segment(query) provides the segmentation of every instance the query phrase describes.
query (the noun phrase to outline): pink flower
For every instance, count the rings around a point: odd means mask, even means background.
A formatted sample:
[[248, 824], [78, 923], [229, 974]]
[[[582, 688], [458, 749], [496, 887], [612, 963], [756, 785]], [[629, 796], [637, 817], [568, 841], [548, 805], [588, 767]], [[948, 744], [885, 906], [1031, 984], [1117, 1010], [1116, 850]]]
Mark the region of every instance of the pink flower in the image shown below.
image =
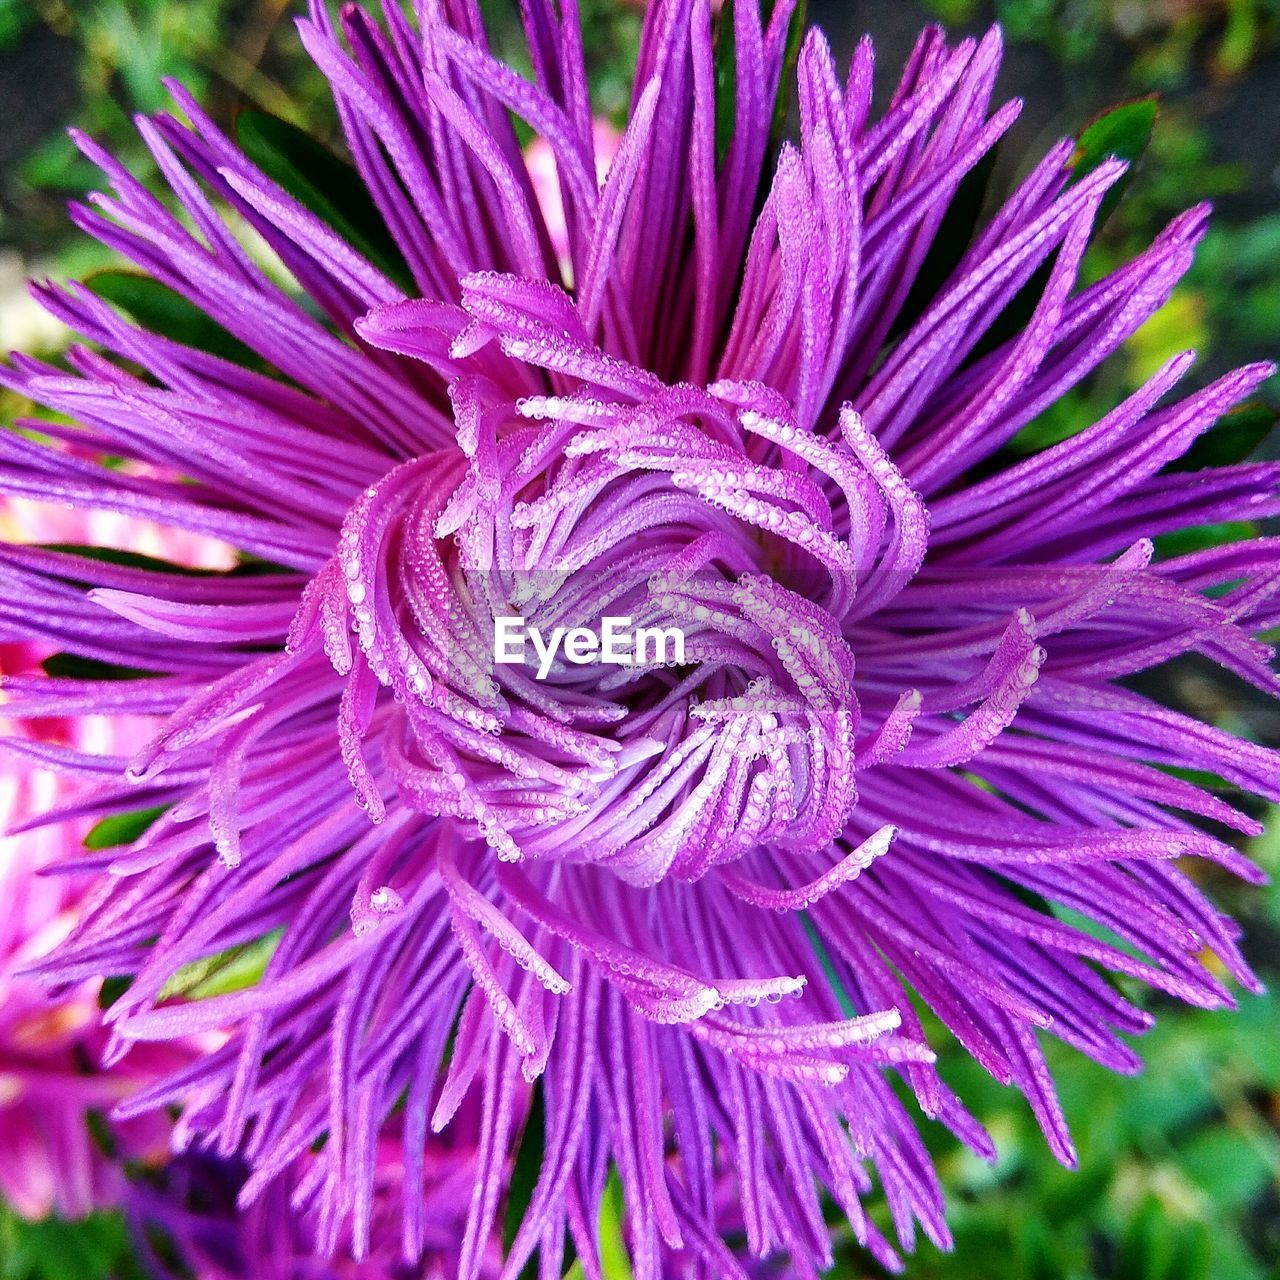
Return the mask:
[[[479, 1108], [469, 1106], [447, 1134], [432, 1138], [414, 1163], [396, 1126], [390, 1126], [378, 1141], [367, 1191], [371, 1203], [367, 1229], [357, 1241], [315, 1193], [315, 1180], [304, 1163], [284, 1178], [272, 1181], [261, 1196], [239, 1210], [247, 1172], [241, 1161], [192, 1150], [177, 1157], [157, 1180], [133, 1185], [126, 1210], [140, 1253], [157, 1277], [179, 1274], [202, 1280], [301, 1280], [396, 1280], [412, 1274], [416, 1280], [453, 1280], [459, 1273], [459, 1252], [477, 1169], [477, 1141], [480, 1131]], [[479, 1280], [496, 1280], [502, 1269], [501, 1238], [495, 1231], [481, 1251]], [[421, 1258], [410, 1273], [402, 1257], [407, 1237]], [[400, 1206], [412, 1204], [412, 1222], [402, 1219]], [[316, 1213], [294, 1213], [299, 1203], [316, 1206]], [[153, 1248], [158, 1237], [168, 1245], [163, 1258]], [[181, 1270], [175, 1273], [167, 1258], [180, 1259]], [[327, 1248], [336, 1254], [331, 1260], [320, 1256]]]
[[[41, 827], [35, 821], [66, 803], [76, 788], [20, 750], [11, 752], [0, 774], [0, 830], [13, 833], [0, 837], [0, 977], [0, 1193], [21, 1216], [38, 1220], [52, 1212], [72, 1218], [119, 1200], [124, 1186], [118, 1159], [157, 1160], [167, 1152], [169, 1123], [162, 1113], [106, 1124], [110, 1111], [139, 1088], [187, 1061], [188, 1047], [179, 1044], [139, 1046], [125, 1062], [106, 1070], [99, 1068], [109, 1039], [102, 1023], [97, 979], [51, 992], [23, 972], [66, 938], [87, 895], [84, 879], [42, 873], [57, 863], [80, 855], [87, 822]], [[83, 514], [69, 508], [12, 499], [0, 504], [0, 530], [9, 541], [87, 544], [163, 556], [191, 567], [224, 567], [235, 560], [226, 545], [111, 513]], [[93, 753], [126, 754], [140, 747], [153, 730], [147, 718], [85, 718], [77, 720], [0, 721], [0, 732], [15, 743], [42, 741]], [[34, 670], [46, 652], [22, 642], [0, 645], [0, 674], [6, 677]]]
[[[562, 268], [571, 273], [569, 234], [559, 178], [552, 146], [546, 138], [539, 136], [533, 140], [525, 150], [525, 159], [532, 183], [535, 196], [553, 248]], [[592, 135], [597, 182], [603, 183], [620, 145], [622, 134], [606, 120], [597, 117], [592, 120]]]

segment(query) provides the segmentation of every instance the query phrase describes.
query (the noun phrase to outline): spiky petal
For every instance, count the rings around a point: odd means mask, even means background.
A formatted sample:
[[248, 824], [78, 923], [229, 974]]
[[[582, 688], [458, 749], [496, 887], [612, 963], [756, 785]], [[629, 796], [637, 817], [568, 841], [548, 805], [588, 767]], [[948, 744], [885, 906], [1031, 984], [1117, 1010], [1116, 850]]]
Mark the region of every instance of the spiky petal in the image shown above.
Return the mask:
[[[601, 186], [575, 8], [523, 5], [535, 80], [497, 62], [468, 3], [423, 1], [416, 17], [315, 4], [301, 36], [332, 86], [352, 157], [399, 253], [368, 256], [251, 165], [175, 85], [187, 125], [165, 116], [140, 126], [187, 217], [178, 217], [88, 141], [115, 191], [74, 212], [79, 224], [188, 299], [257, 355], [249, 369], [138, 328], [79, 285], [41, 287], [48, 306], [108, 354], [73, 351], [70, 375], [19, 357], [4, 381], [82, 425], [0, 442], [2, 478], [9, 491], [142, 514], [235, 543], [271, 569], [194, 578], [14, 549], [4, 563], [28, 604], [9, 624], [86, 656], [155, 673], [130, 693], [167, 723], [128, 766], [60, 756], [100, 779], [106, 798], [167, 809], [134, 847], [82, 861], [113, 876], [50, 970], [65, 981], [103, 971], [134, 976], [111, 1015], [120, 1047], [230, 1027], [228, 1042], [127, 1109], [186, 1099], [182, 1135], [247, 1160], [246, 1203], [306, 1161], [312, 1228], [322, 1247], [368, 1240], [377, 1132], [402, 1106], [407, 1186], [417, 1186], [426, 1136], [478, 1097], [482, 1114], [458, 1275], [480, 1275], [534, 1086], [544, 1091], [541, 1171], [503, 1274], [542, 1251], [542, 1275], [558, 1275], [566, 1237], [595, 1276], [597, 1209], [616, 1168], [635, 1275], [654, 1280], [672, 1255], [695, 1277], [742, 1274], [717, 1232], [717, 1198], [733, 1180], [749, 1257], [786, 1253], [791, 1275], [816, 1276], [832, 1259], [820, 1191], [833, 1197], [877, 1259], [898, 1259], [861, 1204], [878, 1177], [901, 1245], [949, 1239], [930, 1159], [889, 1077], [983, 1156], [991, 1143], [937, 1076], [912, 991], [990, 1072], [1025, 1092], [1059, 1158], [1075, 1159], [1036, 1036], [1044, 1030], [1117, 1071], [1139, 1066], [1124, 1038], [1151, 1021], [1103, 977], [1120, 972], [1203, 1007], [1232, 1003], [1204, 952], [1252, 988], [1234, 933], [1176, 862], [1194, 856], [1256, 874], [1214, 831], [1257, 829], [1232, 803], [1181, 776], [1190, 768], [1277, 800], [1276, 755], [1148, 701], [1126, 678], [1193, 651], [1273, 691], [1260, 631], [1275, 624], [1276, 543], [1260, 538], [1174, 559], [1155, 557], [1152, 538], [1183, 526], [1274, 514], [1275, 464], [1176, 474], [1167, 466], [1270, 371], [1252, 366], [1174, 400], [1191, 357], [1178, 357], [1093, 427], [1015, 464], [1010, 440], [1114, 352], [1168, 298], [1204, 228], [1203, 208], [1178, 218], [1139, 259], [1084, 287], [1078, 266], [1119, 161], [1076, 175], [1071, 141], [1056, 146], [980, 229], [931, 298], [912, 293], [955, 193], [1017, 114], [990, 104], [1001, 44], [922, 35], [885, 117], [871, 121], [871, 46], [862, 43], [843, 82], [819, 33], [806, 38], [797, 69], [800, 141], [770, 154], [793, 5], [739, 2], [716, 34], [736, 73], [717, 78], [709, 4], [667, 0], [648, 9], [631, 118]], [[553, 667], [546, 678], [494, 662], [492, 623], [514, 613], [554, 628], [620, 615], [681, 624], [690, 642], [684, 666]], [[197, 1001], [165, 997], [175, 970], [280, 929], [283, 935], [256, 987]], [[510, 119], [513, 111], [551, 148], [561, 191], [565, 246], [553, 247]], [[110, 711], [113, 692], [41, 680], [14, 689], [15, 714]], [[282, 288], [226, 228], [226, 207], [255, 230], [307, 296]], [[135, 478], [58, 447], [67, 441], [162, 469]], [[1058, 918], [1053, 903], [1094, 918], [1110, 940]]]

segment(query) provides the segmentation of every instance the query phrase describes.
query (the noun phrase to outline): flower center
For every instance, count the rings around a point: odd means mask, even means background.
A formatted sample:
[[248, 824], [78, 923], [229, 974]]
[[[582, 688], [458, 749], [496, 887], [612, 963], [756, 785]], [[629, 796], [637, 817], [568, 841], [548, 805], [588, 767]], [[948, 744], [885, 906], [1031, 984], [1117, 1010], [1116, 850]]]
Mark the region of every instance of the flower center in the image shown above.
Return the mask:
[[[344, 741], [364, 744], [351, 762], [357, 788], [373, 785], [371, 738], [399, 795], [417, 810], [473, 824], [503, 859], [545, 856], [606, 864], [634, 883], [694, 877], [761, 844], [808, 849], [824, 846], [840, 829], [854, 801], [852, 743], [857, 720], [852, 654], [840, 626], [854, 601], [855, 568], [838, 484], [772, 439], [787, 429], [755, 415], [746, 450], [736, 407], [708, 393], [679, 388], [639, 405], [545, 398], [512, 403], [466, 382], [453, 388], [460, 447], [407, 462], [364, 493], [345, 521], [339, 552], [318, 581], [317, 627], [334, 666], [352, 682], [343, 701]], [[545, 635], [604, 634], [620, 618], [643, 630], [680, 637], [680, 654], [656, 651], [625, 663], [582, 662], [546, 652]], [[511, 618], [540, 637], [544, 656], [528, 663], [499, 660], [494, 637]], [[368, 677], [392, 691], [391, 704], [382, 709]]]

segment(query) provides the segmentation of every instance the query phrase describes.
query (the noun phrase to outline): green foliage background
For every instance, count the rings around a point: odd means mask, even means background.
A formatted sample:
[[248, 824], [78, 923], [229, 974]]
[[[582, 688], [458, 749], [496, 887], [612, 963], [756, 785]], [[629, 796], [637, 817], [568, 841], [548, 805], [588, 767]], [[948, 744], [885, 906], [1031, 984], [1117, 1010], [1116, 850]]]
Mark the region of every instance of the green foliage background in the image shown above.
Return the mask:
[[[946, 1256], [926, 1246], [908, 1266], [908, 1276], [927, 1280], [1280, 1280], [1280, 1006], [1270, 994], [1245, 1000], [1238, 1016], [1188, 1011], [1156, 998], [1162, 1021], [1139, 1047], [1151, 1065], [1138, 1079], [1119, 1079], [1052, 1045], [1050, 1056], [1080, 1153], [1081, 1172], [1067, 1172], [1052, 1162], [1024, 1104], [955, 1051], [943, 1048], [944, 1073], [991, 1128], [1004, 1154], [991, 1169], [932, 1133], [952, 1209], [958, 1251]], [[1162, 107], [1152, 143], [1122, 204], [1091, 251], [1086, 272], [1095, 276], [1142, 247], [1168, 218], [1195, 199], [1213, 198], [1220, 210], [1194, 269], [1167, 307], [1128, 344], [1121, 358], [1041, 419], [1021, 442], [1029, 451], [1085, 426], [1174, 352], [1193, 346], [1201, 352], [1205, 376], [1242, 360], [1277, 356], [1280, 345], [1280, 0], [927, 0], [921, 4], [811, 0], [811, 12], [844, 50], [865, 29], [878, 39], [881, 67], [892, 68], [908, 34], [930, 17], [969, 31], [998, 16], [1010, 44], [1010, 64], [1032, 97], [1018, 148], [1041, 148], [1116, 100], [1158, 92]], [[144, 172], [149, 162], [130, 125], [131, 112], [165, 107], [161, 76], [179, 76], [226, 121], [240, 105], [255, 105], [332, 139], [335, 125], [322, 83], [292, 33], [290, 0], [0, 0], [0, 308], [16, 305], [12, 280], [23, 271], [77, 274], [108, 265], [100, 248], [68, 234], [61, 203], [96, 181], [61, 130], [74, 121]], [[93, 1280], [137, 1275], [122, 1222], [106, 1214], [82, 1224], [26, 1224], [0, 1210], [0, 1280]], [[1275, 743], [1280, 724], [1267, 706], [1202, 667], [1188, 666], [1161, 676], [1164, 693], [1220, 724]], [[638, 15], [623, 3], [583, 3], [600, 110], [624, 112]], [[1205, 871], [1220, 902], [1245, 923], [1252, 958], [1270, 987], [1280, 984], [1280, 892], [1237, 886]], [[1275, 876], [1280, 873], [1280, 823], [1275, 816], [1251, 852]], [[500, 46], [513, 53], [510, 3], [486, 0]], [[834, 1276], [860, 1277], [878, 1274], [846, 1240]], [[615, 1248], [612, 1280], [627, 1274]], [[601, 1228], [617, 1232], [616, 1208]]]

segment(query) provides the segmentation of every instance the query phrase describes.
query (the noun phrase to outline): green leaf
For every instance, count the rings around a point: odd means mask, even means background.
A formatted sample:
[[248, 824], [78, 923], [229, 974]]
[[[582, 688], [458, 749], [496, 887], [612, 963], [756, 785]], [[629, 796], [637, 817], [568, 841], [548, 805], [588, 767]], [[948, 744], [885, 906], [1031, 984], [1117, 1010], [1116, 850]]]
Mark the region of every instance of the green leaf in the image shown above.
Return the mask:
[[1077, 135], [1077, 145], [1070, 162], [1073, 170], [1073, 182], [1079, 181], [1112, 157], [1126, 161], [1130, 168], [1108, 191], [1101, 204], [1095, 225], [1100, 226], [1116, 208], [1133, 176], [1134, 168], [1149, 146], [1158, 114], [1158, 100], [1154, 94], [1145, 97], [1120, 103], [1099, 114]]
[[[735, 132], [737, 99], [737, 81], [734, 0], [726, 0], [719, 14], [714, 35], [713, 66], [716, 98], [715, 105], [716, 159], [718, 168], [726, 158]], [[789, 20], [783, 65], [771, 126], [771, 143], [775, 146], [781, 137], [789, 108], [789, 97], [805, 29], [807, 0], [799, 0]], [[774, 8], [774, 0], [764, 0], [761, 9], [761, 21], [767, 22]], [[765, 173], [771, 172], [772, 165], [765, 165]]]
[[1014, 880], [1002, 876], [998, 878], [1002, 886], [1022, 905], [1040, 914], [1051, 918], [1055, 918], [1054, 910], [1051, 902], [1037, 891], [1030, 889]]
[[736, 46], [734, 38], [734, 0], [724, 0], [715, 29], [713, 59], [715, 90], [716, 168], [724, 164], [735, 130], [736, 100]]
[[1248, 540], [1258, 536], [1257, 526], [1249, 522], [1234, 521], [1215, 524], [1193, 526], [1159, 535], [1154, 540], [1157, 560], [1165, 560], [1235, 542]]
[[358, 172], [307, 132], [280, 118], [255, 109], [244, 109], [236, 116], [236, 138], [249, 159], [408, 293], [418, 292], [410, 270]]
[[72, 1223], [53, 1216], [34, 1222], [21, 1220], [7, 1205], [0, 1205], [0, 1280], [143, 1280], [144, 1271], [138, 1259], [123, 1215], [119, 1213], [95, 1212], [81, 1220]]
[[169, 806], [161, 805], [131, 812], [109, 816], [96, 823], [84, 837], [84, 846], [92, 851], [131, 844], [143, 834], [166, 810]]
[[1234, 465], [1246, 459], [1268, 436], [1280, 418], [1275, 409], [1259, 400], [1241, 405], [1227, 413], [1211, 428], [1196, 439], [1186, 454], [1165, 469], [1171, 471], [1182, 472]]
[[[258, 577], [277, 574], [291, 574], [297, 571], [285, 566], [243, 553], [234, 567], [228, 570], [192, 567], [131, 550], [70, 543], [36, 544], [39, 549], [80, 557], [85, 559], [118, 566], [196, 578]], [[72, 581], [85, 581], [68, 574], [61, 575]]]
[[1094, 421], [1095, 411], [1078, 389], [1072, 389], [1049, 405], [1006, 444], [999, 455], [1000, 465], [992, 465], [992, 473], [996, 472], [1013, 459], [1037, 454], [1080, 433]]
[[601, 1270], [607, 1280], [633, 1280], [633, 1273], [625, 1240], [625, 1199], [622, 1184], [616, 1167], [611, 1167], [600, 1205], [598, 1224]]
[[105, 1010], [113, 1006], [132, 985], [133, 977], [126, 975], [108, 976], [103, 980], [98, 993], [98, 1004], [100, 1009]]
[[[1096, 116], [1077, 136], [1075, 149], [1069, 162], [1072, 172], [1068, 185], [1074, 185], [1112, 156], [1128, 162], [1129, 168], [1110, 188], [1101, 203], [1094, 225], [1095, 234], [1115, 209], [1132, 177], [1135, 164], [1149, 145], [1158, 111], [1157, 98], [1150, 96], [1118, 104]], [[969, 357], [971, 362], [979, 359], [1002, 345], [1025, 328], [1048, 284], [1058, 254], [1053, 251], [990, 326]]]
[[[782, 70], [771, 129], [771, 143], [775, 149], [781, 139], [789, 109], [791, 87], [795, 82], [795, 73], [806, 28], [808, 0], [797, 0], [789, 22]], [[771, 15], [774, 5], [773, 0], [766, 0], [765, 9]]]
[[1181, 283], [1174, 287], [1165, 303], [1152, 313], [1128, 339], [1123, 346], [1128, 384], [1135, 387], [1145, 384], [1170, 360], [1185, 352], [1205, 349], [1213, 339], [1208, 323], [1206, 297], [1190, 285]]
[[119, 1157], [119, 1148], [106, 1117], [97, 1107], [86, 1110], [85, 1121], [91, 1139], [102, 1155], [113, 1161]]
[[155, 677], [158, 673], [124, 666], [61, 651], [43, 660], [40, 665], [48, 676], [82, 680], [129, 680]]
[[75, 556], [90, 560], [122, 567], [136, 568], [149, 571], [176, 574], [187, 576], [214, 576], [217, 571], [191, 568], [142, 553], [116, 548], [67, 543], [39, 544], [39, 549]]
[[1267, 1150], [1262, 1141], [1254, 1139], [1234, 1126], [1224, 1126], [1202, 1129], [1179, 1150], [1179, 1163], [1185, 1175], [1199, 1186], [1219, 1210], [1242, 1211], [1266, 1190], [1271, 1177], [1271, 1167]]
[[171, 976], [161, 989], [160, 999], [182, 996], [198, 1000], [249, 988], [258, 983], [283, 934], [283, 929], [277, 929], [251, 942], [233, 946], [184, 966]]
[[[504, 1252], [508, 1251], [513, 1243], [528, 1209], [542, 1169], [545, 1143], [545, 1103], [542, 1085], [539, 1080], [532, 1090], [530, 1106], [509, 1182], [508, 1198], [503, 1227]], [[536, 1280], [538, 1267], [536, 1252], [521, 1273], [521, 1280]]]
[[545, 1143], [545, 1101], [541, 1081], [534, 1084], [531, 1094], [530, 1108], [509, 1182], [509, 1195], [504, 1224], [504, 1245], [509, 1248], [517, 1233], [530, 1203], [541, 1170]]
[[0, 0], [0, 50], [7, 52], [11, 47], [17, 44], [19, 38], [38, 15], [34, 6], [21, 3], [20, 0]]
[[256, 354], [195, 305], [163, 284], [148, 276], [121, 270], [107, 270], [94, 273], [87, 282], [97, 295], [125, 312], [143, 327], [188, 346], [228, 360], [240, 365], [260, 370], [264, 366]]
[[[543, 1167], [546, 1121], [545, 1100], [541, 1081], [533, 1086], [528, 1116], [523, 1130], [509, 1182], [508, 1198], [503, 1225], [503, 1252], [510, 1250], [529, 1207]], [[539, 1256], [536, 1250], [521, 1272], [520, 1280], [536, 1280], [539, 1273]], [[571, 1238], [565, 1241], [564, 1267], [567, 1272], [578, 1258]]]

